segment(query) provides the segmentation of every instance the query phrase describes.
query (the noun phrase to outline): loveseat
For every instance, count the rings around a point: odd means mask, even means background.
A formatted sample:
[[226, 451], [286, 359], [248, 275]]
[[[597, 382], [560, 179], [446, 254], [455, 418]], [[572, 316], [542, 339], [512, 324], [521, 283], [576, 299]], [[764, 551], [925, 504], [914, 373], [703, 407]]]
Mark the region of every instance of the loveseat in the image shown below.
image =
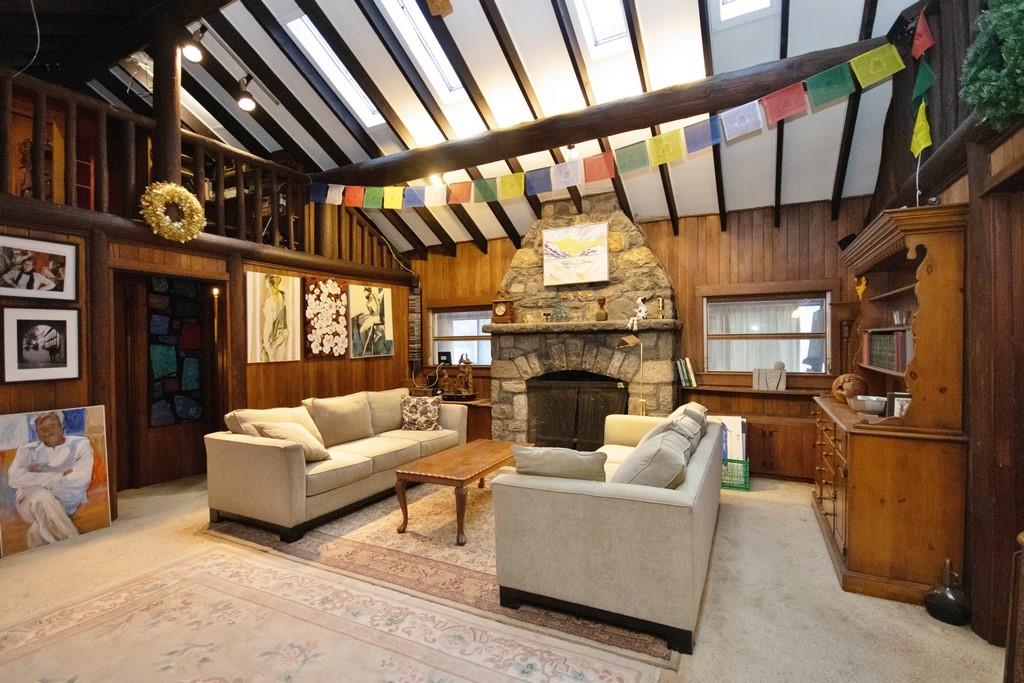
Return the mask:
[[[211, 523], [225, 516], [251, 521], [276, 531], [286, 543], [301, 538], [305, 531], [384, 491], [392, 490], [396, 482], [395, 469], [413, 460], [466, 442], [467, 406], [446, 404], [440, 406], [440, 430], [403, 430], [402, 401], [408, 394], [407, 388], [387, 391], [364, 392], [326, 399], [307, 399], [298, 407], [236, 410], [224, 416], [228, 430], [205, 435], [208, 493]], [[263, 429], [269, 423], [300, 425], [326, 449], [325, 460], [308, 461], [301, 442], [261, 436], [256, 427]]]
[[[673, 489], [625, 483], [503, 473], [492, 481], [495, 522], [497, 575], [502, 606], [517, 608], [524, 601], [572, 612], [665, 637], [670, 648], [691, 653], [718, 514], [722, 471], [721, 422], [705, 418], [698, 441], [696, 436], [688, 454], [683, 482]], [[639, 441], [666, 418], [610, 415], [605, 420], [604, 445], [598, 450], [608, 455], [604, 466], [609, 480], [635, 449]]]

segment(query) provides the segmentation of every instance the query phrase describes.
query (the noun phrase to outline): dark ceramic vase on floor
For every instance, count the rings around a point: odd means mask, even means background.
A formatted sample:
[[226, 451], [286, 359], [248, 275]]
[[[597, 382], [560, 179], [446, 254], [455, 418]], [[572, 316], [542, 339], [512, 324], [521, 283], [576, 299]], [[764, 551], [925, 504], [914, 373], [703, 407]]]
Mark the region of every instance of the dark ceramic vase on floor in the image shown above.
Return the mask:
[[950, 560], [946, 559], [942, 583], [929, 590], [925, 596], [925, 608], [931, 616], [943, 622], [955, 625], [963, 625], [969, 623], [971, 610], [970, 602], [965, 593], [958, 585], [960, 577], [952, 570]]

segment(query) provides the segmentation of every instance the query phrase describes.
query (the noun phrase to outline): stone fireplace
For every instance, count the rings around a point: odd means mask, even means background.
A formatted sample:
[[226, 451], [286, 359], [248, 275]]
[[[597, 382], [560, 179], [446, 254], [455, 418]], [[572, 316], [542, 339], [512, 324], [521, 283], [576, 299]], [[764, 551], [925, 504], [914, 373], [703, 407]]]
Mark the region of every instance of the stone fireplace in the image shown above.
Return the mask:
[[[551, 373], [577, 371], [599, 375], [623, 383], [628, 393], [628, 413], [638, 414], [644, 398], [648, 415], [667, 415], [675, 406], [676, 368], [681, 326], [675, 316], [674, 295], [670, 280], [647, 243], [642, 231], [619, 210], [612, 194], [584, 199], [584, 214], [572, 214], [570, 202], [545, 203], [543, 217], [530, 228], [503, 279], [502, 288], [514, 303], [515, 323], [488, 325], [483, 329], [491, 335], [492, 359], [491, 374], [492, 438], [527, 442], [530, 409], [526, 382]], [[600, 222], [608, 222], [609, 278], [607, 282], [549, 287], [543, 285], [542, 233], [545, 229]], [[641, 322], [637, 332], [628, 331], [627, 323], [638, 297], [646, 297], [650, 318]], [[621, 348], [622, 337], [635, 333], [643, 343], [643, 374], [641, 378], [640, 345]], [[596, 321], [597, 297], [605, 297], [608, 320]], [[563, 309], [568, 320], [547, 321], [557, 309]]]

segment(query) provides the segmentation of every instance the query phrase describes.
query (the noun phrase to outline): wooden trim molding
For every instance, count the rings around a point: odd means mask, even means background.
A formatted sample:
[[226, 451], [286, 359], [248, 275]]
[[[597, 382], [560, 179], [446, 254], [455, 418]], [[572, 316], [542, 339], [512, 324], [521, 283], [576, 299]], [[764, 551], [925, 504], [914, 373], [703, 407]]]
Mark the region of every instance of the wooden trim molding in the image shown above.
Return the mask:
[[696, 295], [703, 298], [712, 297], [755, 295], [792, 294], [826, 291], [833, 293], [840, 291], [841, 287], [839, 280], [825, 279], [827, 280], [802, 280], [728, 284], [722, 285], [701, 285], [696, 287]]

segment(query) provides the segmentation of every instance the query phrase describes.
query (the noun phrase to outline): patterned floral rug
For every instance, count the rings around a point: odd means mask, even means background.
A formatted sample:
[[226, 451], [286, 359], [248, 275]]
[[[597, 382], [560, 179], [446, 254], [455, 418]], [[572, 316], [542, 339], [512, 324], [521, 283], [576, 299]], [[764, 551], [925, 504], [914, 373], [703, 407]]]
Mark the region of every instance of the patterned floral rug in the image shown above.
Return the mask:
[[677, 669], [680, 655], [668, 649], [661, 638], [525, 604], [517, 610], [501, 607], [495, 569], [494, 530], [490, 488], [469, 487], [465, 524], [467, 544], [461, 547], [454, 545], [456, 530], [454, 493], [450, 487], [423, 485], [408, 489], [409, 523], [406, 534], [395, 532], [402, 519], [396, 498], [390, 497], [308, 532], [304, 538], [292, 544], [282, 543], [274, 533], [231, 521], [219, 524], [210, 533], [250, 543], [444, 603], [467, 607], [508, 623], [518, 623], [556, 635], [561, 634], [615, 651], [621, 651], [663, 668]]
[[656, 682], [659, 669], [645, 664], [506, 625], [295, 562], [228, 548], [197, 556], [93, 597], [0, 631], [0, 681], [400, 681], [405, 682], [506, 681], [587, 681]]

